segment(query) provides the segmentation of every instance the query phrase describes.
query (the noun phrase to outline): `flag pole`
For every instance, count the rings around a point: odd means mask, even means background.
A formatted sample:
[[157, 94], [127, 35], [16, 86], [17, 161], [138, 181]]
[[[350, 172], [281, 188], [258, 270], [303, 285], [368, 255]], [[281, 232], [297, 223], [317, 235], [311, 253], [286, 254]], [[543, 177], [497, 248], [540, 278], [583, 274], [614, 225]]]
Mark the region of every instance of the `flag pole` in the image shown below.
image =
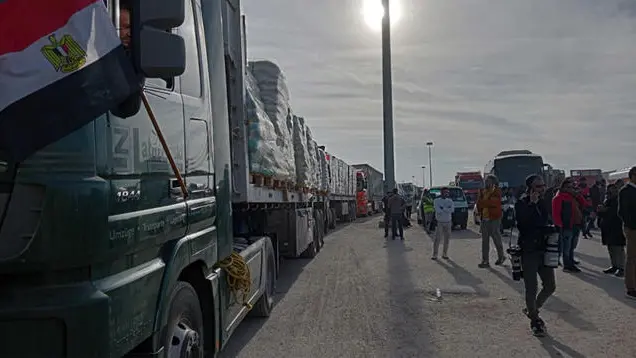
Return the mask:
[[188, 198], [188, 192], [184, 181], [176, 164], [158, 123], [145, 94], [142, 89], [141, 94], [141, 98], [144, 106], [147, 112], [160, 142], [166, 155], [173, 172], [180, 187], [184, 198]]

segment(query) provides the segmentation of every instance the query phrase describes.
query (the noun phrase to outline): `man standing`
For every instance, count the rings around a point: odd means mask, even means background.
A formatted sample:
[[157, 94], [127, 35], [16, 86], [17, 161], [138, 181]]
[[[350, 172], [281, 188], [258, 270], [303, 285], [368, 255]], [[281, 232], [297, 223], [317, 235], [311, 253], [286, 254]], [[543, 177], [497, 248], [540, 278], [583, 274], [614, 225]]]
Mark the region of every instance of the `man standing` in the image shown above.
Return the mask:
[[590, 193], [591, 207], [590, 211], [591, 215], [590, 219], [588, 223], [588, 231], [595, 227], [595, 221], [597, 221], [597, 210], [596, 210], [599, 206], [603, 204], [603, 200], [601, 190], [601, 181], [599, 178], [590, 188]]
[[424, 192], [422, 199], [422, 208], [424, 227], [427, 233], [431, 234], [432, 228], [432, 224], [433, 218], [435, 211], [433, 201], [430, 192], [427, 188]]
[[452, 227], [452, 215], [454, 211], [454, 202], [449, 196], [449, 188], [443, 188], [441, 192], [441, 196], [434, 200], [435, 217], [437, 222], [434, 241], [433, 254], [432, 259], [436, 260], [438, 255], [439, 245], [443, 235], [444, 242], [442, 258], [448, 259], [448, 250]]
[[495, 264], [500, 266], [505, 261], [505, 257], [500, 229], [502, 216], [502, 193], [498, 186], [498, 179], [493, 175], [488, 175], [485, 181], [485, 188], [480, 190], [477, 202], [477, 206], [481, 219], [482, 253], [482, 262], [478, 265], [481, 269], [489, 267], [490, 238], [492, 239], [497, 251], [498, 258]]
[[398, 189], [394, 188], [391, 196], [387, 200], [388, 211], [390, 214], [392, 230], [392, 237], [394, 241], [396, 237], [400, 237], [404, 241], [403, 228], [404, 214], [406, 206], [406, 202], [402, 196], [398, 194]]
[[384, 238], [388, 238], [389, 229], [390, 221], [390, 213], [388, 205], [388, 200], [393, 193], [392, 191], [386, 193], [382, 200], [383, 205], [384, 219]]
[[580, 272], [581, 270], [576, 265], [574, 258], [574, 251], [576, 243], [577, 227], [583, 222], [583, 214], [575, 192], [574, 184], [571, 179], [567, 179], [562, 182], [561, 187], [552, 201], [552, 220], [560, 231], [560, 247], [563, 259], [563, 270], [566, 272]]
[[[523, 311], [531, 321], [530, 327], [534, 336], [545, 336], [545, 323], [539, 316], [539, 310], [556, 289], [554, 269], [544, 265], [544, 257], [546, 246], [546, 236], [549, 222], [548, 217], [547, 206], [543, 198], [545, 187], [543, 179], [538, 175], [531, 175], [526, 180], [527, 189], [515, 206], [517, 225], [519, 231], [518, 244], [522, 251], [522, 265], [525, 294], [526, 307]], [[538, 277], [542, 280], [542, 289], [537, 296], [538, 286]]]
[[628, 173], [629, 181], [619, 192], [619, 201], [618, 214], [623, 223], [623, 229], [626, 240], [625, 284], [626, 288], [626, 297], [636, 300], [636, 167], [632, 167]]

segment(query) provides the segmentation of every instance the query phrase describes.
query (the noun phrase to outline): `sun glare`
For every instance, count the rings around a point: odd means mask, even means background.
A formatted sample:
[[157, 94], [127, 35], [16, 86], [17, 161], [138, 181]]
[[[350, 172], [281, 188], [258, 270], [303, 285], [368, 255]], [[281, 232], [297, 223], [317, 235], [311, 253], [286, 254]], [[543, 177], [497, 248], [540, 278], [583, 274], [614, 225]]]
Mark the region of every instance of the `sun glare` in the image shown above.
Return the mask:
[[[373, 31], [380, 31], [382, 27], [382, 20], [384, 16], [384, 8], [382, 4], [382, 0], [364, 0], [362, 12], [366, 23]], [[390, 3], [390, 16], [391, 25], [394, 26], [400, 19], [402, 14], [399, 0], [392, 0]]]

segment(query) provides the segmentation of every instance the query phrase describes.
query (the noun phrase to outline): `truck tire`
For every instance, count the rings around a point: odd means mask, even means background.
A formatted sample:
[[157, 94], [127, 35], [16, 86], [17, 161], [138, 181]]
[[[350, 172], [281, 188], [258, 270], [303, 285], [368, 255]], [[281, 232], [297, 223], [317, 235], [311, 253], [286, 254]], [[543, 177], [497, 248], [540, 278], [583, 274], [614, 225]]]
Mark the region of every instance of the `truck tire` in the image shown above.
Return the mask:
[[170, 295], [167, 326], [165, 328], [165, 334], [163, 337], [163, 344], [166, 358], [197, 357], [203, 357], [204, 353], [204, 343], [203, 316], [198, 296], [194, 288], [188, 282], [178, 281]]
[[467, 222], [461, 224], [461, 228], [462, 230], [466, 230], [467, 228]]
[[336, 228], [336, 216], [335, 209], [332, 208], [328, 209], [330, 210], [331, 216], [329, 222], [329, 228], [333, 230], [334, 229]]
[[301, 254], [301, 257], [306, 258], [310, 258], [310, 259], [315, 257], [317, 253], [317, 250], [315, 241], [312, 241], [308, 246], [305, 251]]
[[275, 261], [273, 257], [274, 256], [270, 256], [270, 261], [266, 275], [267, 275], [267, 282], [263, 293], [250, 312], [250, 316], [257, 317], [265, 318], [270, 316], [272, 310], [274, 305], [274, 299], [276, 283]]

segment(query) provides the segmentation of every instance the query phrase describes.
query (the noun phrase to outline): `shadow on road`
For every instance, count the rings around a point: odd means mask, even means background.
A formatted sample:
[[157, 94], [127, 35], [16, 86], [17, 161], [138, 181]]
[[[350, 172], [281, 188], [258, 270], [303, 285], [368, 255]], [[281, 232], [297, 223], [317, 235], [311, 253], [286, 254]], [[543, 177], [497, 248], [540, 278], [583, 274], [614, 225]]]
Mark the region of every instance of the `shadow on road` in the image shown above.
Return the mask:
[[625, 295], [624, 280], [610, 275], [584, 270], [583, 272], [573, 275], [574, 277], [603, 290], [611, 297], [615, 300], [631, 308], [636, 308], [636, 301], [627, 301]]
[[601, 268], [605, 268], [610, 266], [610, 262], [609, 257], [600, 257], [587, 254], [580, 252], [576, 252], [575, 255], [577, 257], [584, 262], [588, 263], [594, 266]]
[[[556, 296], [552, 295], [548, 300], [544, 309], [555, 313], [563, 320], [575, 328], [586, 331], [598, 331], [598, 329], [593, 323], [582, 318], [583, 312]], [[523, 280], [518, 282], [512, 280], [510, 268], [506, 267], [507, 276], [503, 274], [498, 270], [490, 267], [489, 271], [520, 294], [520, 295], [524, 295]], [[559, 289], [557, 282], [557, 294]]]
[[[259, 318], [249, 317], [237, 327], [227, 345], [222, 351], [220, 355], [221, 358], [225, 357], [228, 358], [237, 356], [242, 350], [253, 338], [259, 331], [266, 322], [268, 318]], [[284, 298], [298, 278], [306, 265], [312, 261], [311, 259], [288, 259], [281, 262], [280, 273], [276, 287], [276, 294], [274, 298], [274, 308]]]
[[425, 312], [425, 308], [422, 303], [422, 296], [414, 294], [415, 285], [406, 255], [411, 250], [400, 240], [389, 240], [387, 244], [389, 287], [391, 297], [390, 316], [388, 331], [390, 336], [389, 342], [393, 357], [412, 357], [416, 356], [427, 357], [435, 356], [433, 348], [430, 344], [430, 335], [431, 325]]
[[549, 335], [545, 337], [539, 338], [542, 348], [548, 353], [550, 358], [560, 358], [564, 357], [564, 353], [567, 357], [574, 358], [586, 358], [584, 355], [570, 347], [558, 341]]
[[438, 260], [438, 263], [452, 275], [458, 285], [468, 286], [474, 289], [477, 294], [484, 296], [489, 296], [489, 292], [482, 287], [483, 281], [455, 262], [451, 259], [447, 260]]

